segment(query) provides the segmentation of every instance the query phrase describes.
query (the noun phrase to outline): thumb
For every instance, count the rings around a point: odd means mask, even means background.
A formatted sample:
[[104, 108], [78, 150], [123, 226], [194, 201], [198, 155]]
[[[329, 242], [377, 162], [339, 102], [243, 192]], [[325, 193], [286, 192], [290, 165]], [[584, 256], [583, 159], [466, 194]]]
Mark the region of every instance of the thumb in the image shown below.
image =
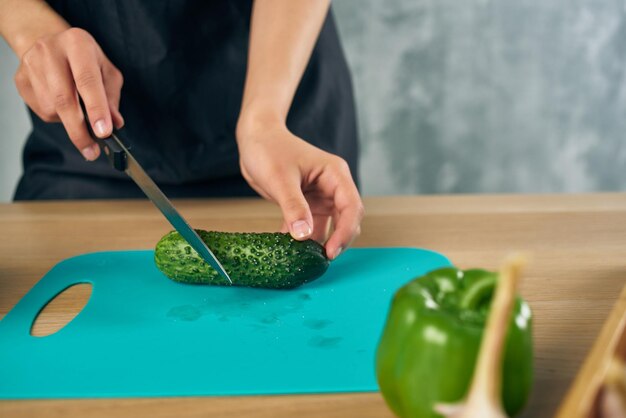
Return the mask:
[[311, 211], [307, 202], [299, 186], [294, 188], [290, 188], [279, 195], [277, 202], [281, 209], [285, 223], [292, 237], [297, 240], [304, 240], [310, 238], [313, 232], [313, 221]]

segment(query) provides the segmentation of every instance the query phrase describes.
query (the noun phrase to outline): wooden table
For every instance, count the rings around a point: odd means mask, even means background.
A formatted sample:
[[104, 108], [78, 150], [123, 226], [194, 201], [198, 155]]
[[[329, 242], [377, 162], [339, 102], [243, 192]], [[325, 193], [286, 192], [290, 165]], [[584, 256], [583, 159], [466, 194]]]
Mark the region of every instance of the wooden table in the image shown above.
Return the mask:
[[[513, 250], [528, 250], [533, 256], [520, 291], [534, 309], [536, 358], [534, 391], [524, 417], [548, 417], [552, 416], [574, 377], [626, 279], [626, 194], [594, 194], [590, 195], [501, 195], [394, 197], [365, 198], [366, 213], [361, 235], [354, 246], [412, 246], [432, 249], [444, 253], [458, 266], [496, 269], [505, 255]], [[95, 202], [43, 202], [0, 205], [0, 319], [59, 260], [82, 253], [103, 250], [151, 248], [170, 227], [147, 201], [99, 201]], [[144, 416], [209, 417], [391, 417], [379, 393], [305, 396], [284, 396], [35, 401], [0, 401], [0, 417], [133, 417]], [[280, 224], [280, 214], [274, 206], [259, 200], [197, 200], [175, 202], [194, 227], [230, 231], [273, 231]], [[67, 315], [66, 311], [81, 301], [79, 295], [58, 306], [39, 326], [43, 331]]]

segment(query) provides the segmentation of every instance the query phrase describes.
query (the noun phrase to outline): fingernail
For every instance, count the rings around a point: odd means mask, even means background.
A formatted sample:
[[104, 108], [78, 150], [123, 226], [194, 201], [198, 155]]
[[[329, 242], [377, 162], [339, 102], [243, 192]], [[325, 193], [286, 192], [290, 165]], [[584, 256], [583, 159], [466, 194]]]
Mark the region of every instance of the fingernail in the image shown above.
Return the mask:
[[96, 159], [98, 155], [97, 152], [96, 147], [98, 146], [97, 144], [93, 144], [84, 148], [81, 152], [84, 157], [87, 161], [92, 161]]
[[343, 249], [343, 247], [338, 247], [336, 251], [335, 252], [333, 259], [335, 259], [342, 253]]
[[94, 130], [96, 134], [98, 137], [102, 137], [106, 135], [107, 131], [106, 130], [106, 125], [105, 120], [101, 119], [97, 121], [96, 121], [94, 125]]
[[306, 237], [310, 235], [312, 231], [310, 226], [307, 222], [303, 220], [299, 220], [292, 223], [291, 228], [294, 237], [298, 238], [302, 238]]

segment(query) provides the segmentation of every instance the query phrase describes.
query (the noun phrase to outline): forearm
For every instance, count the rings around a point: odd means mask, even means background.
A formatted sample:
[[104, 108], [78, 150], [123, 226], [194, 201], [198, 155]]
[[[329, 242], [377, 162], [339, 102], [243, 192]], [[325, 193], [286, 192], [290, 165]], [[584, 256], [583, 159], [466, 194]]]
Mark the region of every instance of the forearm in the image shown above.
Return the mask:
[[255, 0], [252, 13], [247, 72], [244, 93], [239, 121], [240, 129], [242, 124], [248, 124], [252, 121], [278, 122], [284, 124], [296, 90], [309, 59], [328, 11], [330, 0]]
[[43, 0], [0, 0], [0, 33], [19, 58], [36, 42], [39, 38], [61, 32], [69, 28], [68, 23], [60, 16]]

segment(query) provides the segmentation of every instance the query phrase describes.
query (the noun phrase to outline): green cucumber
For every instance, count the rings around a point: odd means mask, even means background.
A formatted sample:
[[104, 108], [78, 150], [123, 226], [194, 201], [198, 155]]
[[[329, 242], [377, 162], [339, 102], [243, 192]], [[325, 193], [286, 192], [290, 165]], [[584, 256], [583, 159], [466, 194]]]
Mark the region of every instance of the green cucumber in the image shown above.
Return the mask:
[[[218, 259], [233, 281], [233, 285], [242, 286], [278, 289], [294, 288], [318, 278], [327, 270], [329, 263], [322, 246], [314, 240], [298, 241], [285, 233], [236, 233], [195, 230]], [[172, 231], [164, 236], [156, 245], [155, 254], [155, 262], [160, 271], [174, 281], [195, 284], [228, 285], [228, 281], [218, 274], [216, 270], [206, 263], [178, 232]]]

